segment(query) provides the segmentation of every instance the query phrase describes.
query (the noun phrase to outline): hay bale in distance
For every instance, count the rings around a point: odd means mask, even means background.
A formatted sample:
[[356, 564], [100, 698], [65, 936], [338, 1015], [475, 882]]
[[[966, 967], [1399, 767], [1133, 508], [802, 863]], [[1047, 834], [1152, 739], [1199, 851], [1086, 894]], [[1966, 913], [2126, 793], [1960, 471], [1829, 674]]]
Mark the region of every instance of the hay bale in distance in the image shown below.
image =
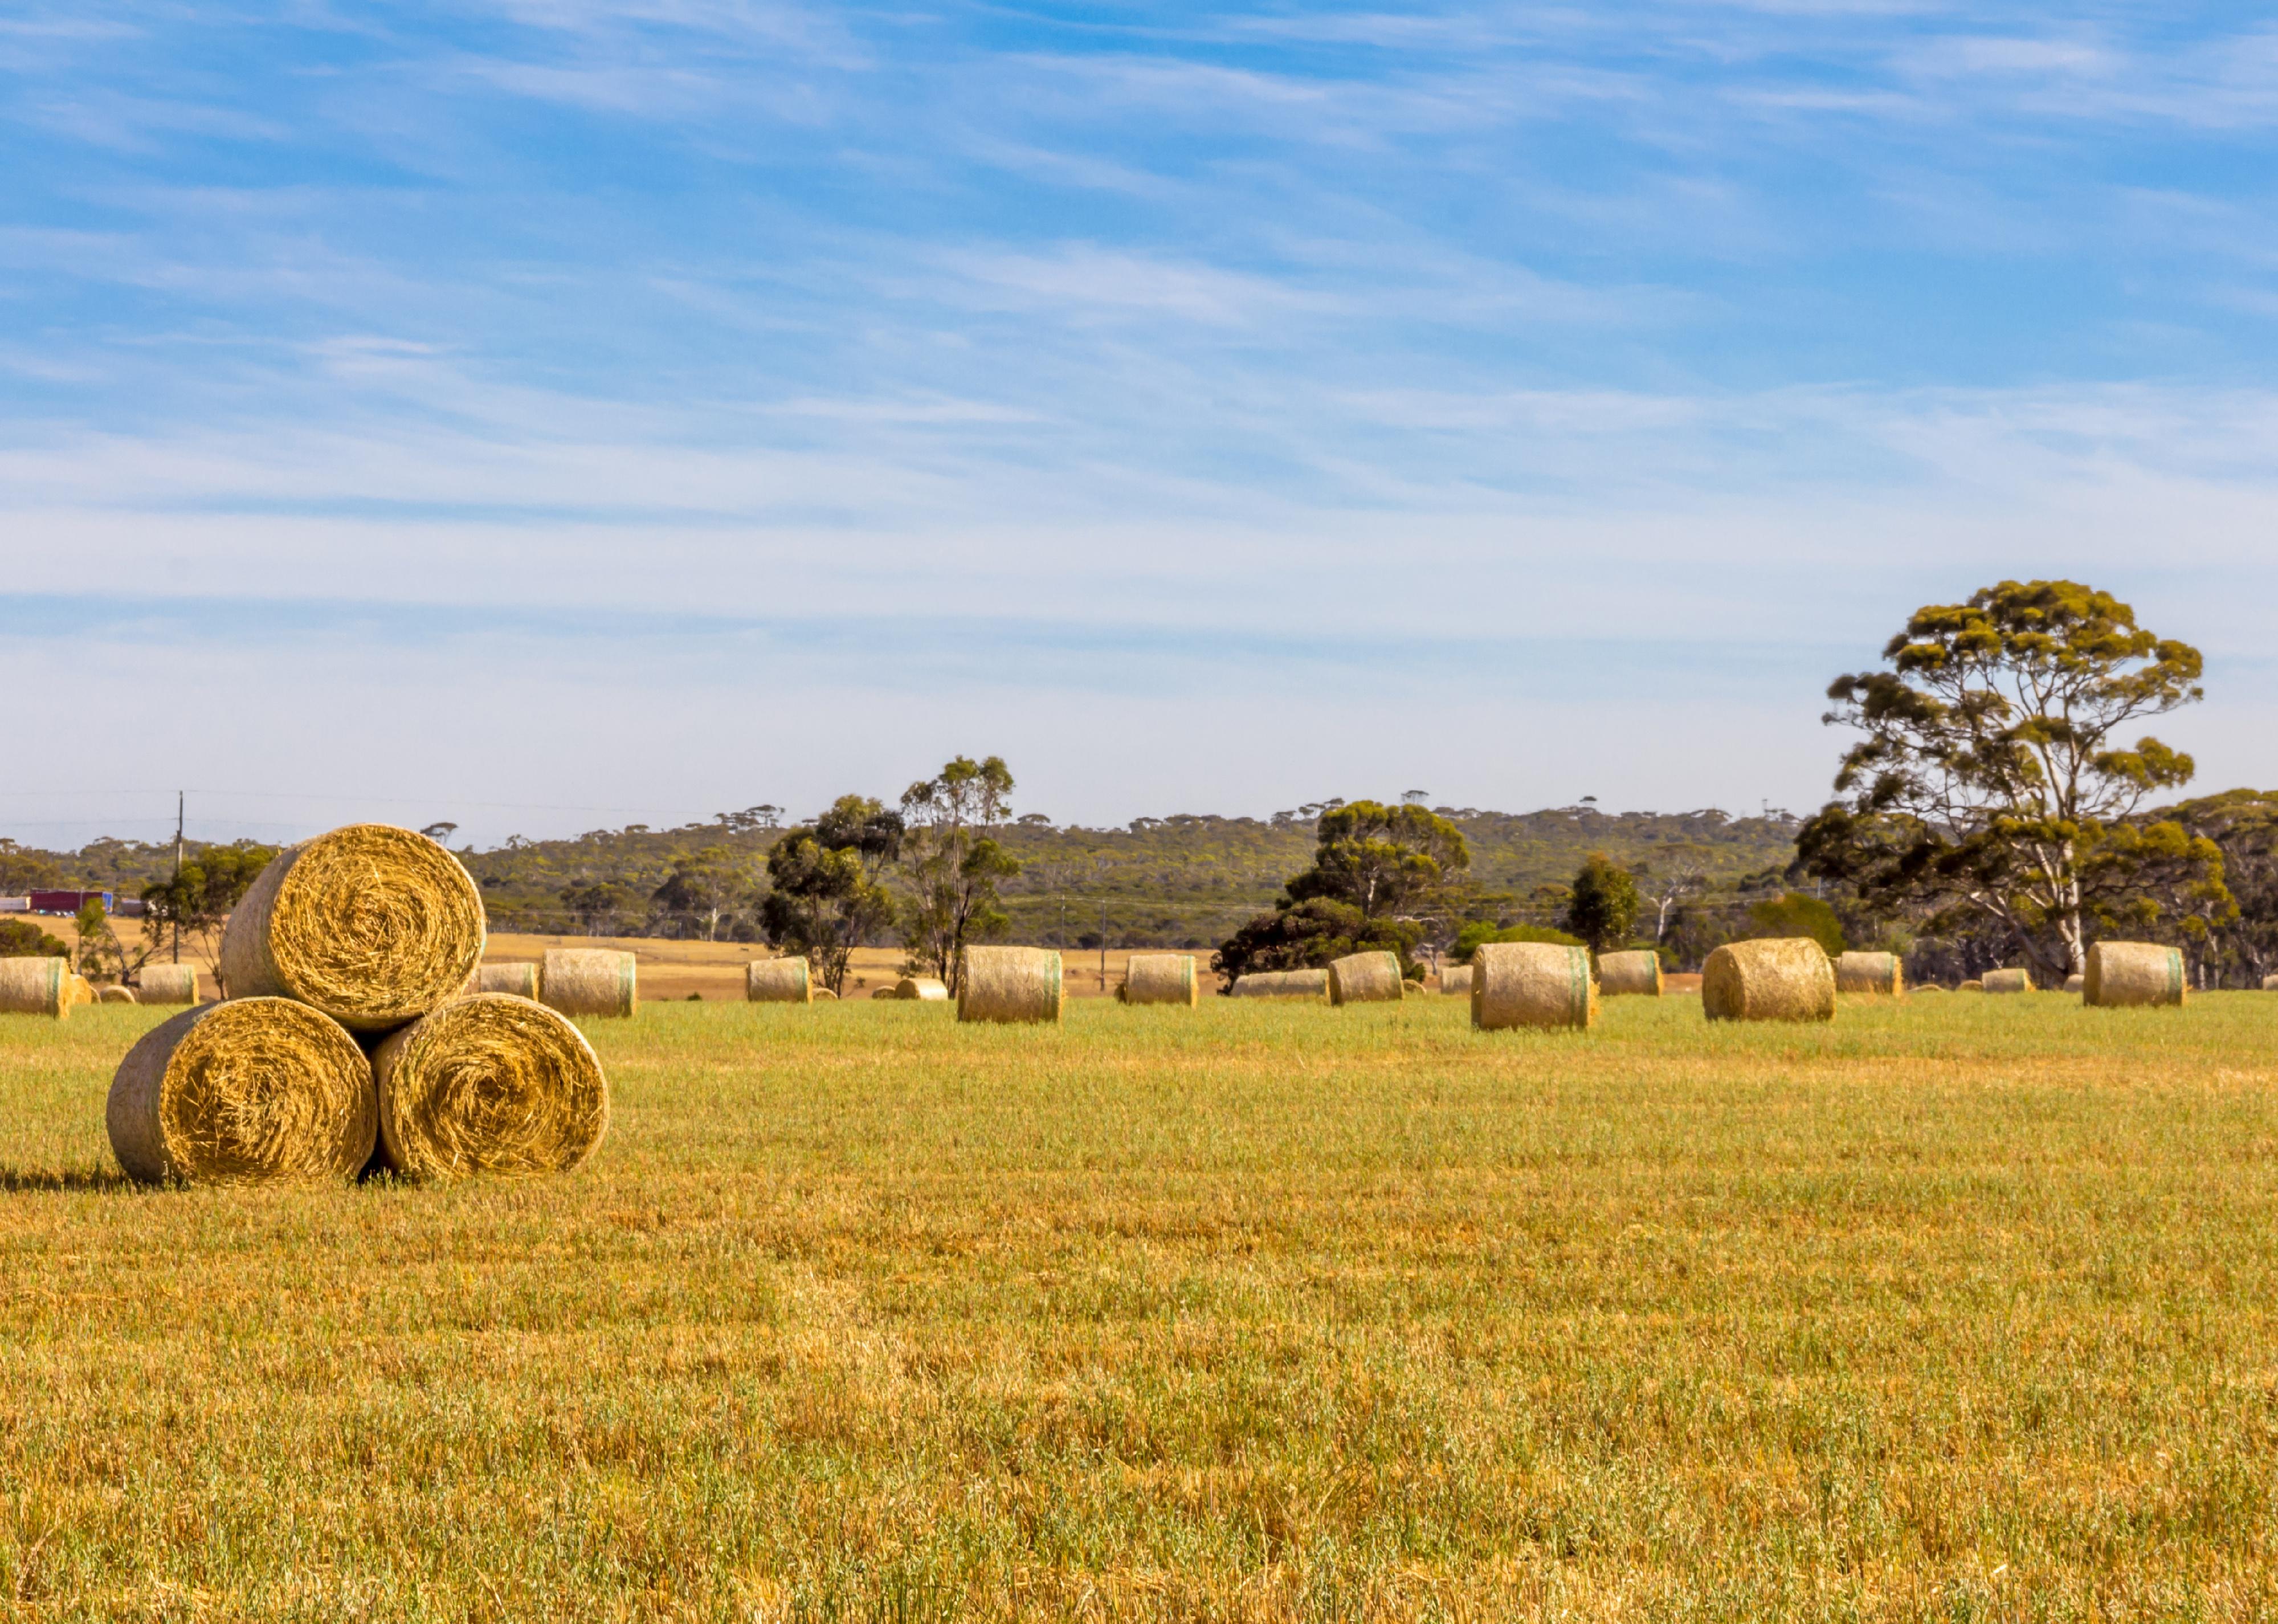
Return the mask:
[[948, 1001], [949, 994], [945, 984], [937, 977], [904, 977], [896, 983], [888, 995], [898, 1000], [914, 1001]]
[[803, 955], [792, 955], [749, 962], [746, 967], [746, 1001], [811, 1003], [814, 994], [810, 961]]
[[1239, 977], [1229, 990], [1229, 996], [1245, 998], [1284, 998], [1319, 1000], [1329, 996], [1329, 972], [1321, 968], [1284, 971], [1257, 972]]
[[1401, 1000], [1403, 990], [1398, 956], [1390, 951], [1370, 951], [1346, 955], [1333, 961], [1327, 968], [1328, 994], [1333, 1006]]
[[637, 961], [633, 954], [617, 950], [555, 948], [546, 951], [539, 979], [543, 1003], [563, 1015], [629, 1019], [637, 1013]]
[[541, 982], [539, 964], [531, 961], [480, 964], [468, 990], [470, 993], [497, 993], [521, 997], [535, 1001], [539, 999]]
[[340, 828], [283, 852], [264, 869], [230, 916], [221, 945], [222, 980], [230, 997], [288, 995], [321, 1009], [354, 1030], [381, 1032], [416, 1018], [461, 991], [483, 955], [485, 917], [479, 891], [463, 868], [440, 844], [412, 831], [379, 823]]
[[2029, 970], [2021, 968], [1990, 970], [1982, 979], [1981, 990], [1990, 994], [2030, 992], [2035, 990]]
[[91, 1006], [97, 1001], [95, 989], [84, 976], [73, 972], [70, 978], [69, 997], [74, 1006]]
[[65, 1018], [73, 1006], [71, 972], [66, 960], [59, 957], [0, 957], [0, 1013], [34, 1014], [56, 1018]]
[[1808, 937], [1737, 941], [1715, 949], [1704, 966], [1702, 984], [1703, 1013], [1709, 1020], [1774, 1021], [1829, 1021], [1834, 1017], [1836, 983], [1832, 966], [1821, 945]]
[[2136, 942], [2098, 942], [2089, 948], [2083, 977], [2083, 997], [2086, 1006], [2102, 1007], [2182, 1007], [2189, 999], [2185, 969], [2179, 948]]
[[148, 1032], [130, 1050], [116, 1072], [106, 1107], [106, 1128], [118, 1164], [132, 1177], [146, 1183], [176, 1179], [193, 1184], [248, 1184], [354, 1176], [369, 1162], [377, 1139], [378, 1110], [370, 1061], [346, 1028], [308, 1004], [280, 997], [252, 997], [208, 1004], [180, 1013]]
[[1471, 965], [1443, 968], [1440, 976], [1440, 992], [1446, 996], [1469, 996], [1474, 981], [1474, 970]]
[[1846, 951], [1834, 962], [1837, 991], [1841, 993], [1903, 996], [1907, 992], [1902, 961], [1897, 954], [1887, 953]]
[[2261, 989], [2267, 992], [2278, 992], [2278, 973], [2265, 977], [2261, 984]]
[[610, 1118], [610, 1094], [600, 1065], [583, 1034], [566, 1016], [531, 1000], [485, 992], [451, 1001], [382, 1041], [373, 1055], [380, 1155], [386, 1166], [413, 1178], [443, 1178], [478, 1173], [530, 1174], [566, 1172], [588, 1159], [605, 1136]]
[[1658, 954], [1641, 950], [1603, 954], [1597, 959], [1597, 975], [1602, 996], [1634, 995], [1660, 997], [1663, 990], [1663, 971]]
[[138, 1002], [135, 992], [130, 988], [121, 985], [108, 985], [97, 990], [96, 1001], [101, 1004], [117, 1004], [132, 1005]]
[[833, 992], [826, 986], [818, 985], [812, 988], [811, 996], [814, 1000], [838, 1001], [838, 994]]
[[2083, 972], [2075, 972], [2067, 977], [2063, 989], [2068, 994], [2085, 994], [2086, 978]]
[[966, 948], [957, 1007], [959, 1022], [984, 1021], [1005, 1023], [1059, 1023], [1062, 1016], [1064, 985], [1061, 954], [1056, 950], [1028, 947], [975, 946]]
[[1962, 992], [1976, 992], [1982, 993], [1986, 990], [1984, 984], [1981, 979], [1966, 979], [1958, 984], [1955, 991]]
[[1170, 1004], [1194, 1007], [1198, 1003], [1200, 987], [1196, 957], [1192, 954], [1163, 953], [1134, 954], [1128, 960], [1126, 977], [1119, 994], [1123, 1002], [1133, 1005]]
[[1939, 984], [1930, 983], [1910, 989], [1909, 996], [1918, 996], [1927, 994], [1944, 994], [1948, 991]]
[[1588, 1029], [1598, 1013], [1599, 987], [1586, 947], [1548, 943], [1485, 943], [1473, 951], [1471, 1023], [1478, 1030], [1501, 1030], [1523, 1027]]
[[197, 970], [194, 965], [170, 964], [145, 964], [138, 974], [138, 1000], [144, 1005], [194, 1005], [199, 1001]]
[[897, 986], [883, 986], [872, 991], [869, 996], [874, 1000], [891, 1000], [898, 999], [900, 995]]

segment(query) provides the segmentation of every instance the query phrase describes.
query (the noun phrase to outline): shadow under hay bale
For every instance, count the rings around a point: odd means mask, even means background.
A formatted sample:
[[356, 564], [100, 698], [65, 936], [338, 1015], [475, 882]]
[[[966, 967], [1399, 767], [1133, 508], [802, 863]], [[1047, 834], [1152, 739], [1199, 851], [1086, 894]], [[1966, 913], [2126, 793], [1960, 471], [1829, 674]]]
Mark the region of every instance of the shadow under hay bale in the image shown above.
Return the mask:
[[1702, 984], [1703, 1014], [1710, 1020], [1810, 1022], [1832, 1020], [1835, 1013], [1835, 980], [1832, 965], [1818, 942], [1808, 937], [1736, 941], [1715, 949], [1704, 966]]
[[1196, 961], [1193, 954], [1153, 953], [1130, 954], [1124, 981], [1117, 994], [1121, 1002], [1131, 1005], [1173, 1005], [1196, 1006], [1199, 1000], [1199, 981]]
[[1332, 961], [1327, 969], [1329, 1000], [1334, 1006], [1351, 1004], [1399, 1000], [1404, 993], [1398, 956], [1390, 951], [1371, 951], [1347, 955]]
[[1837, 992], [1848, 994], [1868, 994], [1893, 997], [1903, 996], [1906, 991], [1902, 960], [1895, 954], [1851, 951], [1843, 953], [1834, 962]]
[[1663, 992], [1663, 969], [1658, 954], [1649, 951], [1628, 951], [1601, 954], [1597, 961], [1597, 973], [1601, 995], [1608, 997], [1629, 995], [1659, 997]]
[[603, 1069], [584, 1036], [564, 1015], [530, 1000], [486, 992], [456, 1000], [383, 1040], [373, 1055], [381, 1164], [408, 1176], [430, 1179], [482, 1174], [519, 1175], [566, 1172], [590, 1158], [608, 1131], [611, 1099]]
[[974, 946], [966, 948], [957, 1006], [959, 1021], [1010, 1023], [1056, 1023], [1062, 1019], [1064, 977], [1060, 954], [1056, 950], [1009, 946]]
[[792, 955], [750, 962], [746, 967], [746, 1000], [752, 1002], [786, 1002], [805, 1004], [812, 1002], [814, 995], [810, 962], [804, 955]]
[[631, 953], [608, 949], [560, 949], [547, 950], [539, 976], [540, 1002], [563, 1015], [609, 1018], [630, 1018], [637, 1013], [637, 961]]
[[371, 1063], [347, 1029], [310, 1006], [281, 997], [255, 997], [203, 1005], [173, 1016], [145, 1034], [130, 1050], [114, 1076], [106, 1107], [108, 1136], [121, 1168], [138, 1181], [226, 1184], [353, 1176], [370, 1161], [377, 1139], [378, 1113]]
[[355, 824], [288, 848], [266, 866], [230, 916], [221, 945], [222, 980], [231, 997], [286, 995], [310, 1004], [355, 1030], [385, 1031], [415, 1018], [462, 991], [482, 956], [485, 922], [479, 892], [461, 864], [440, 844], [413, 831], [381, 824]]
[[2182, 953], [2176, 947], [2135, 942], [2098, 942], [2088, 950], [2082, 992], [2085, 1006], [2101, 1007], [2182, 1007], [2189, 997]]
[[1471, 1000], [1472, 1025], [1480, 1030], [1537, 1028], [1586, 1030], [1597, 1018], [1600, 991], [1586, 946], [1542, 943], [1486, 943], [1474, 949]]

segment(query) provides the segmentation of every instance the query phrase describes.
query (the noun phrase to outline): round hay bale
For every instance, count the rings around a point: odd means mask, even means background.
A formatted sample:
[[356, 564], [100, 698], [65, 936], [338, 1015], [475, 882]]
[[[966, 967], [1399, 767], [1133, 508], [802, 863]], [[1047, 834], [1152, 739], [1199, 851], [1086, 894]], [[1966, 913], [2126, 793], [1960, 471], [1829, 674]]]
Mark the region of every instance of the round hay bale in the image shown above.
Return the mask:
[[948, 1001], [949, 994], [945, 984], [937, 977], [905, 977], [897, 982], [888, 995], [898, 1000], [920, 1001]]
[[1194, 1007], [1198, 1002], [1200, 992], [1196, 960], [1191, 954], [1133, 954], [1128, 961], [1126, 978], [1119, 993], [1123, 1002], [1133, 1005], [1182, 1005]]
[[1841, 993], [1904, 996], [1906, 986], [1902, 960], [1895, 954], [1846, 951], [1835, 961], [1834, 969], [1837, 991]]
[[1940, 984], [1933, 983], [1924, 984], [1910, 989], [1909, 996], [1918, 996], [1929, 994], [1945, 994], [1948, 990]]
[[897, 986], [883, 986], [872, 991], [869, 995], [872, 1000], [897, 1000], [901, 996]]
[[633, 954], [615, 949], [557, 948], [546, 951], [539, 979], [543, 1003], [563, 1015], [619, 1018], [631, 1018], [637, 1011], [637, 961]]
[[1549, 1028], [1588, 1029], [1598, 1015], [1599, 987], [1586, 946], [1540, 943], [1486, 943], [1474, 950], [1470, 1012], [1474, 1029]]
[[73, 978], [66, 959], [53, 957], [0, 957], [0, 1013], [35, 1014], [58, 1019], [67, 1016], [74, 1003], [71, 984]]
[[2274, 974], [2264, 977], [2261, 984], [2261, 990], [2267, 992], [2278, 992], [2278, 974]]
[[1329, 973], [1321, 968], [1294, 970], [1254, 973], [1239, 977], [1229, 990], [1229, 996], [1250, 998], [1287, 998], [1320, 1000], [1329, 995]]
[[1608, 997], [1623, 995], [1661, 996], [1663, 989], [1663, 967], [1657, 953], [1640, 950], [1600, 954], [1597, 962], [1597, 973], [1601, 994]]
[[1397, 955], [1390, 951], [1371, 951], [1347, 955], [1332, 961], [1326, 971], [1330, 1002], [1334, 1006], [1380, 1001], [1398, 1001], [1403, 995], [1403, 981]]
[[583, 1034], [566, 1016], [531, 1000], [485, 992], [451, 1001], [382, 1041], [373, 1055], [381, 1159], [387, 1167], [413, 1178], [445, 1178], [478, 1173], [531, 1174], [566, 1172], [588, 1159], [608, 1131], [610, 1093], [600, 1065]]
[[814, 1000], [830, 1001], [838, 1001], [838, 994], [825, 986], [817, 985], [812, 989], [811, 996]]
[[1062, 1015], [1064, 980], [1060, 954], [1056, 950], [1009, 946], [973, 946], [966, 948], [958, 1004], [958, 1020], [1013, 1023], [1059, 1023]]
[[801, 954], [748, 962], [746, 969], [746, 1001], [811, 1003], [814, 996], [810, 961]]
[[2179, 948], [2150, 944], [2129, 942], [2098, 942], [2089, 948], [2083, 977], [2083, 997], [2086, 1006], [2103, 1007], [2182, 1007], [2188, 997], [2185, 966]]
[[1955, 991], [1961, 992], [1976, 992], [1982, 993], [1986, 990], [1984, 984], [1981, 979], [1966, 979], [1958, 984]]
[[1474, 980], [1473, 969], [1469, 965], [1443, 968], [1439, 977], [1441, 994], [1447, 996], [1469, 996]]
[[131, 989], [122, 985], [109, 985], [97, 990], [96, 1001], [101, 1004], [120, 1004], [132, 1005], [138, 1002], [135, 992]]
[[145, 964], [139, 972], [137, 995], [140, 1002], [146, 1005], [194, 1005], [199, 1001], [198, 974], [195, 965], [170, 964]]
[[75, 1006], [88, 1006], [97, 1002], [95, 989], [84, 976], [75, 973], [71, 976], [68, 993], [71, 1002]]
[[1704, 966], [1702, 983], [1703, 1008], [1707, 1018], [1752, 1021], [1828, 1021], [1834, 1017], [1836, 984], [1832, 964], [1819, 944], [1808, 937], [1737, 941], [1715, 949]]
[[177, 1015], [143, 1035], [119, 1064], [109, 1095], [105, 1121], [116, 1158], [130, 1177], [148, 1183], [175, 1179], [192, 1184], [248, 1184], [355, 1176], [370, 1161], [377, 1138], [378, 1110], [371, 1063], [347, 1029], [320, 1011], [292, 999], [263, 996], [206, 1004]]
[[2083, 973], [2076, 972], [2068, 976], [2062, 991], [2069, 994], [2085, 994], [2086, 978]]
[[230, 998], [283, 995], [311, 1004], [355, 1030], [384, 1031], [416, 1018], [459, 992], [482, 957], [485, 921], [479, 892], [463, 867], [440, 844], [410, 831], [375, 823], [340, 828], [283, 852], [264, 869], [229, 917], [221, 945], [221, 978]]
[[468, 990], [469, 993], [497, 993], [521, 997], [535, 1001], [539, 1000], [541, 984], [539, 965], [532, 961], [480, 964]]
[[2029, 970], [2021, 968], [1990, 970], [1982, 979], [1981, 990], [1990, 994], [2030, 992], [2035, 990]]

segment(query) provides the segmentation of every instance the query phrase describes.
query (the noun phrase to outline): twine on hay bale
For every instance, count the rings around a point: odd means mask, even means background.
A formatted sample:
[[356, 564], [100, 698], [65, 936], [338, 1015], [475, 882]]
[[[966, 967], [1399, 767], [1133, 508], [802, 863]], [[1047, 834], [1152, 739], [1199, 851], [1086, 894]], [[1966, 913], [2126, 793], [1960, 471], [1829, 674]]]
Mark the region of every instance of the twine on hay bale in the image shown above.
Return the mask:
[[1440, 992], [1443, 996], [1469, 996], [1474, 981], [1474, 971], [1471, 965], [1443, 968], [1440, 973]]
[[1064, 985], [1061, 954], [1056, 950], [1028, 947], [975, 946], [966, 948], [958, 1004], [958, 1020], [1014, 1023], [1060, 1022]]
[[144, 1005], [194, 1005], [199, 1001], [197, 971], [194, 965], [169, 964], [146, 964], [138, 973], [137, 1000]]
[[2035, 990], [2030, 971], [2021, 967], [1988, 971], [1982, 979], [1981, 990], [1990, 994], [2030, 992]]
[[810, 961], [802, 954], [752, 961], [746, 965], [746, 1001], [811, 1003], [814, 994]]
[[1128, 961], [1126, 977], [1118, 996], [1126, 1004], [1137, 1005], [1169, 1004], [1193, 1007], [1198, 1003], [1200, 987], [1196, 961], [1193, 954], [1161, 953], [1132, 954]]
[[534, 961], [509, 961], [479, 965], [467, 991], [470, 993], [501, 993], [539, 1000], [541, 983], [539, 965]]
[[376, 1142], [378, 1112], [371, 1063], [347, 1029], [318, 1010], [291, 999], [263, 996], [206, 1004], [175, 1015], [145, 1034], [130, 1050], [114, 1076], [105, 1112], [110, 1141], [121, 1168], [138, 1181], [226, 1184], [352, 1176], [369, 1162]]
[[1737, 941], [1715, 949], [1704, 966], [1701, 991], [1705, 1015], [1710, 1020], [1775, 1021], [1827, 1021], [1834, 1018], [1836, 983], [1832, 966], [1821, 945], [1808, 937]]
[[512, 1174], [565, 1173], [588, 1159], [606, 1134], [610, 1116], [609, 1091], [600, 1065], [583, 1034], [566, 1016], [530, 999], [486, 992], [451, 1001], [381, 1042], [372, 1057], [378, 1106], [379, 1152], [385, 1165], [411, 1178], [445, 1178], [479, 1173]]
[[1597, 959], [1597, 973], [1601, 994], [1608, 997], [1623, 995], [1661, 996], [1663, 990], [1663, 970], [1658, 954], [1642, 950], [1603, 954]]
[[230, 916], [221, 945], [221, 977], [229, 997], [286, 995], [315, 1006], [355, 1031], [384, 1031], [417, 1017], [461, 991], [483, 954], [485, 921], [479, 892], [461, 864], [439, 843], [409, 831], [382, 824], [355, 824], [285, 850], [264, 869]]
[[1346, 955], [1332, 961], [1327, 969], [1329, 1001], [1334, 1005], [1398, 1000], [1403, 997], [1403, 981], [1397, 955], [1390, 951], [1372, 951]]
[[2089, 948], [2083, 977], [2083, 997], [2086, 1006], [2104, 1007], [2182, 1007], [2189, 998], [2182, 954], [2175, 947], [2134, 942], [2098, 942]]
[[134, 990], [123, 985], [106, 985], [96, 992], [96, 1001], [101, 1004], [135, 1004], [139, 1001]]
[[612, 949], [559, 948], [546, 951], [539, 980], [543, 1004], [564, 1015], [628, 1019], [637, 1012], [637, 962], [633, 954]]
[[1329, 995], [1329, 973], [1321, 968], [1294, 970], [1250, 973], [1238, 977], [1230, 989], [1230, 996], [1250, 998], [1289, 998], [1319, 1000]]
[[1586, 946], [1545, 943], [1484, 943], [1473, 951], [1470, 1014], [1474, 1029], [1551, 1028], [1586, 1029], [1596, 1020], [1600, 988]]
[[66, 1018], [74, 1002], [71, 983], [74, 979], [64, 958], [0, 957], [0, 1013], [34, 1014], [56, 1018]]
[[885, 995], [898, 1000], [911, 1001], [948, 1001], [949, 994], [945, 983], [936, 977], [906, 977], [899, 979]]
[[1896, 954], [1846, 951], [1835, 961], [1836, 990], [1840, 993], [1902, 996], [1907, 992], [1902, 961]]

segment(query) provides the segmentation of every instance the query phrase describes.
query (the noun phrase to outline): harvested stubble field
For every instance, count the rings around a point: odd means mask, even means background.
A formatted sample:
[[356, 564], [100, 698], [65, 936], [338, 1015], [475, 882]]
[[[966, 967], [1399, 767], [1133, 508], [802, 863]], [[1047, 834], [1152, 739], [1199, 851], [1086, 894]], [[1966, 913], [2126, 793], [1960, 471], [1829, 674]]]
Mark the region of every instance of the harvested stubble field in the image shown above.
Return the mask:
[[545, 1183], [188, 1192], [129, 1190], [111, 1172], [100, 1109], [112, 1062], [158, 1012], [108, 1007], [0, 1030], [0, 1611], [11, 1617], [1668, 1619], [2265, 1618], [2278, 1613], [2278, 999], [2236, 993], [2171, 1012], [2088, 1012], [2061, 996], [1846, 1002], [1832, 1028], [1707, 1027], [1695, 1000], [1609, 1000], [1596, 1034], [1472, 1034], [1460, 999], [1334, 1010], [1206, 1000], [1199, 1011], [1080, 1005], [1059, 1030], [958, 1027], [941, 1007], [661, 1005], [589, 1028], [618, 1091], [612, 1138], [581, 1174]]

